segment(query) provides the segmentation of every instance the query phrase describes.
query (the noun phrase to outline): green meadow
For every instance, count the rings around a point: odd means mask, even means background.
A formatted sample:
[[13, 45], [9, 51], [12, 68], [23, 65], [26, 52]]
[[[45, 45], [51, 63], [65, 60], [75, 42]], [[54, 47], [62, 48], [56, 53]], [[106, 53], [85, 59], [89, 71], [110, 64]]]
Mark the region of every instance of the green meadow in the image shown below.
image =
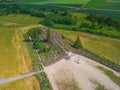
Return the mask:
[[78, 35], [79, 35], [82, 43], [85, 48], [98, 55], [102, 57], [104, 57], [110, 60], [120, 64], [120, 54], [119, 56], [120, 50], [120, 40], [118, 39], [109, 38], [101, 36], [94, 35], [85, 33], [72, 31], [59, 29], [54, 29], [52, 30], [58, 33], [62, 34], [73, 41], [75, 41], [75, 40], [77, 36]]

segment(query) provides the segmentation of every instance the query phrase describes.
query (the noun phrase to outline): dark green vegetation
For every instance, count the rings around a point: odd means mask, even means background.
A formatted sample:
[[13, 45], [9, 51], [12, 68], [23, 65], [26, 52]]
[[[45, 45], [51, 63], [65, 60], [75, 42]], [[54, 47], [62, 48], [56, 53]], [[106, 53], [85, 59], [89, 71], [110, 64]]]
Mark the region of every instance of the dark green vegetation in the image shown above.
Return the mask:
[[82, 46], [79, 36], [77, 36], [77, 37], [74, 43], [73, 42], [73, 47], [78, 49], [82, 48]]
[[48, 27], [56, 28], [65, 29], [70, 29], [74, 31], [79, 31], [95, 34], [101, 35], [109, 37], [118, 38], [120, 38], [120, 21], [113, 19], [109, 17], [98, 15], [83, 15], [75, 13], [72, 13], [67, 10], [61, 11], [60, 13], [57, 9], [57, 11], [53, 11], [49, 12], [45, 18], [40, 23]]
[[41, 73], [41, 74], [36, 75], [36, 77], [40, 84], [40, 90], [52, 90], [52, 88], [50, 84], [48, 79], [47, 78], [46, 74], [45, 73]]
[[[47, 39], [43, 40], [45, 41], [41, 41], [40, 36], [42, 32], [43, 31], [39, 28], [34, 28], [30, 29], [27, 33], [27, 34], [24, 35], [25, 39], [26, 42], [29, 50], [29, 53], [31, 57], [33, 65], [33, 69], [36, 71], [40, 70], [41, 68], [42, 70], [42, 65], [40, 64], [40, 60], [38, 59], [38, 55], [36, 54], [41, 53], [45, 53], [45, 54], [49, 52], [50, 52], [50, 51], [43, 42], [46, 41], [44, 42], [49, 42], [45, 40]], [[37, 80], [39, 81], [40, 87], [41, 90], [52, 90], [51, 86], [49, 82], [49, 81], [46, 76], [45, 73], [41, 73], [41, 74], [36, 75]], [[49, 39], [49, 37], [46, 38]], [[38, 53], [36, 51], [37, 49]]]
[[56, 45], [52, 39], [53, 35], [51, 34], [50, 30], [43, 30], [39, 28], [34, 28], [30, 30], [29, 31], [26, 35], [28, 39], [25, 40], [28, 41], [29, 41], [30, 38], [33, 44], [33, 48], [39, 52], [37, 53], [39, 53], [42, 60], [41, 60], [45, 66], [46, 64], [47, 66], [47, 62], [49, 65], [50, 61], [52, 64], [52, 60], [54, 63], [54, 59], [57, 55], [57, 58], [61, 53], [62, 55], [62, 51], [58, 45]]
[[44, 52], [48, 52], [49, 50], [44, 44], [40, 42], [40, 38], [41, 30], [38, 28], [35, 28], [31, 29], [28, 33], [28, 35], [31, 39], [33, 43], [34, 49], [37, 49], [39, 53]]
[[24, 35], [24, 38], [28, 48], [30, 57], [31, 57], [33, 69], [34, 71], [38, 71], [38, 70], [42, 69], [42, 66], [39, 62], [38, 64], [39, 60], [37, 54], [33, 46], [32, 45], [32, 44], [29, 39], [27, 35]]
[[43, 10], [39, 11], [34, 9], [30, 9], [22, 7], [18, 6], [20, 5], [14, 4], [1, 4], [0, 7], [0, 15], [4, 15], [15, 14], [27, 14], [33, 16], [41, 18], [39, 17], [45, 17], [45, 16], [42, 11]]
[[120, 86], [120, 77], [116, 76], [113, 72], [108, 70], [104, 68], [99, 66], [98, 68], [104, 72], [107, 76], [117, 84]]

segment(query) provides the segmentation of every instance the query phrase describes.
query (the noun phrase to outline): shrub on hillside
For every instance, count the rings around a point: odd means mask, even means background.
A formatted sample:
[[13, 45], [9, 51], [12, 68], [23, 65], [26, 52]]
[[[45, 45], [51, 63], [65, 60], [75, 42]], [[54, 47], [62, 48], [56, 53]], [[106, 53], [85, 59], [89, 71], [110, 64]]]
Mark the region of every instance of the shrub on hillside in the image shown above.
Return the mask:
[[53, 22], [50, 20], [45, 19], [41, 22], [39, 23], [48, 27], [52, 27], [53, 26]]
[[83, 48], [82, 47], [82, 46], [79, 36], [77, 36], [77, 37], [74, 43], [73, 42], [73, 47], [77, 49]]

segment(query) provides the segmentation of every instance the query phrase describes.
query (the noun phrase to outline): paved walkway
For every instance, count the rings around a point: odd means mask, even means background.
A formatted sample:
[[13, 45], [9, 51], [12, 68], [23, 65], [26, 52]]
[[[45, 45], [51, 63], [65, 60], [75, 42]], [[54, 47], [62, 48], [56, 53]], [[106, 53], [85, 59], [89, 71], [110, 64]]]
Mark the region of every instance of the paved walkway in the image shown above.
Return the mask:
[[1, 79], [0, 81], [0, 85], [7, 83], [8, 83], [18, 80], [22, 79], [36, 75], [43, 72], [43, 70], [37, 72], [33, 72], [25, 74], [18, 76], [5, 79]]

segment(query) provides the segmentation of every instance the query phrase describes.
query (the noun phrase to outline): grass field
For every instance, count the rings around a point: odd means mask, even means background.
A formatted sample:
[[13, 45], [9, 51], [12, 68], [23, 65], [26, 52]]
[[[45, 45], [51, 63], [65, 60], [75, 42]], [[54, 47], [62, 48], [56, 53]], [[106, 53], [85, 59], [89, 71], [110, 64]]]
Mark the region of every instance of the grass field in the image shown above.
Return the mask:
[[[30, 21], [30, 26], [31, 24], [35, 24], [35, 22], [32, 23], [32, 20], [33, 22], [34, 18], [28, 16], [24, 16], [26, 21], [23, 20], [23, 15], [18, 15], [16, 18], [15, 15], [11, 15], [9, 16], [0, 16], [0, 24], [1, 22], [0, 29], [0, 79], [2, 79], [16, 76], [32, 71], [32, 66], [31, 62], [27, 48], [26, 44], [23, 41], [22, 34], [19, 30], [15, 23], [19, 24], [18, 25], [18, 26], [27, 25]], [[39, 90], [39, 85], [34, 76], [29, 78], [13, 82], [8, 84], [2, 85], [0, 86], [0, 90], [22, 90], [24, 87], [24, 90]], [[15, 28], [14, 26], [15, 24]]]
[[109, 38], [95, 35], [85, 33], [70, 31], [66, 30], [62, 30], [54, 29], [53, 31], [57, 32], [64, 35], [65, 36], [70, 39], [74, 41], [76, 39], [77, 35], [79, 35], [81, 39], [82, 43], [84, 47], [92, 52], [97, 53], [95, 54], [102, 56], [100, 57], [104, 57], [110, 60], [120, 64], [120, 55], [119, 57], [120, 49], [120, 40], [116, 39]]
[[103, 5], [107, 3], [106, 0], [90, 0], [85, 6], [85, 8], [89, 8], [99, 6]]
[[10, 14], [12, 15], [2, 16], [0, 16], [0, 23], [10, 23], [24, 25], [32, 25], [39, 24], [37, 23], [41, 20], [35, 17], [32, 17], [28, 15], [19, 14], [21, 15]]

